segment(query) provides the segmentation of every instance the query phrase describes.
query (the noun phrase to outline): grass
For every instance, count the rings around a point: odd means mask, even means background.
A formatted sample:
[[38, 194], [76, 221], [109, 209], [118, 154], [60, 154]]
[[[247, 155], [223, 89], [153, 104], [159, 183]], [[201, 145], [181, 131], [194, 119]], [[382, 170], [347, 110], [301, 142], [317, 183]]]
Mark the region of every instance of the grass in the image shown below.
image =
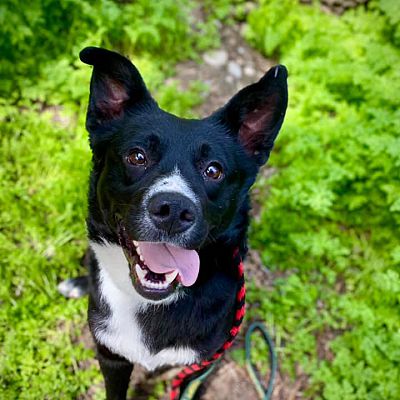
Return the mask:
[[[368, 10], [350, 11], [340, 18], [290, 0], [265, 0], [249, 15], [247, 39], [262, 53], [279, 59], [290, 69], [290, 104], [286, 122], [270, 161], [277, 172], [269, 180], [259, 179], [261, 217], [252, 225], [251, 242], [272, 272], [279, 276], [270, 291], [250, 284], [249, 302], [259, 304], [258, 309], [250, 307], [249, 318], [262, 318], [276, 337], [282, 370], [294, 378], [299, 368], [310, 377], [306, 398], [325, 399], [400, 399], [400, 326], [399, 239], [400, 207], [399, 74], [400, 16], [392, 0], [371, 1]], [[203, 2], [211, 17], [193, 26], [190, 1], [183, 1], [179, 8], [173, 0], [166, 0], [156, 5], [145, 2], [32, 1], [29, 8], [17, 7], [14, 0], [9, 0], [0, 6], [0, 52], [2, 56], [0, 94], [0, 178], [3, 184], [0, 193], [0, 306], [0, 399], [76, 398], [92, 388], [95, 398], [103, 397], [98, 366], [92, 362], [94, 354], [79, 340], [86, 320], [86, 300], [74, 302], [63, 300], [56, 291], [56, 283], [65, 278], [84, 273], [81, 262], [86, 246], [84, 220], [86, 213], [86, 193], [90, 156], [84, 124], [90, 69], [78, 62], [77, 53], [85, 44], [104, 45], [131, 55], [162, 106], [181, 115], [193, 115], [193, 107], [201, 102], [205, 89], [199, 81], [182, 94], [178, 81], [165, 87], [164, 80], [172, 76], [176, 60], [190, 58], [197, 59], [199, 51], [217, 44], [215, 18], [225, 18], [234, 1]], [[321, 354], [320, 343], [324, 342], [327, 354]], [[262, 361], [263, 351], [257, 357]]]
[[[268, 194], [259, 219], [252, 227], [252, 245], [261, 251], [264, 262], [272, 271], [285, 273], [285, 278], [276, 279], [273, 290], [255, 289], [250, 295], [251, 301], [261, 301], [258, 316], [271, 322], [272, 327], [286, 345], [280, 349], [283, 368], [294, 375], [296, 365], [311, 378], [307, 396], [320, 399], [400, 399], [400, 353], [396, 350], [400, 329], [400, 314], [393, 312], [400, 303], [399, 224], [400, 166], [399, 105], [400, 75], [397, 68], [400, 58], [398, 25], [389, 1], [371, 2], [368, 12], [361, 8], [347, 13], [341, 18], [323, 13], [316, 7], [305, 7], [292, 0], [279, 1], [267, 0], [249, 16], [248, 39], [267, 56], [279, 55], [281, 62], [288, 66], [291, 98], [287, 118], [271, 162], [278, 172], [267, 182], [260, 180], [258, 184], [262, 200]], [[319, 354], [319, 345], [325, 340], [330, 357]]]

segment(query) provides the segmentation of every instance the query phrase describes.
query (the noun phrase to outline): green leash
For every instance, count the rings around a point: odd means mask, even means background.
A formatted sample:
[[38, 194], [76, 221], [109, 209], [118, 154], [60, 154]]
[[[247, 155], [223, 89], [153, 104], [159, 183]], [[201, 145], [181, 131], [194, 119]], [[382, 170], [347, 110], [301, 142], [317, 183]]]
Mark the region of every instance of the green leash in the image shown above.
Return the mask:
[[[259, 322], [255, 322], [251, 324], [246, 333], [245, 342], [246, 366], [249, 374], [254, 384], [260, 399], [263, 400], [270, 400], [272, 393], [277, 370], [277, 358], [275, 353], [274, 348], [273, 342], [266, 329], [265, 325]], [[265, 389], [257, 375], [256, 369], [251, 362], [251, 353], [252, 343], [251, 338], [253, 333], [257, 330], [261, 332], [266, 343], [267, 343], [269, 351], [270, 367], [270, 375], [268, 383], [267, 388]]]
[[196, 378], [190, 381], [184, 391], [180, 396], [179, 400], [192, 400], [197, 392], [201, 385], [212, 372], [219, 363], [219, 359], [218, 361], [210, 366], [206, 371]]
[[[268, 333], [265, 326], [257, 321], [251, 324], [246, 333], [245, 340], [245, 350], [246, 368], [261, 400], [270, 400], [272, 393], [277, 370], [277, 358], [274, 349], [273, 342]], [[261, 332], [265, 341], [267, 344], [269, 349], [270, 369], [270, 376], [266, 390], [257, 375], [256, 367], [251, 363], [252, 335], [257, 330]], [[180, 396], [179, 400], [192, 400], [201, 385], [214, 370], [218, 363], [214, 363], [205, 372], [189, 382], [186, 388]]]

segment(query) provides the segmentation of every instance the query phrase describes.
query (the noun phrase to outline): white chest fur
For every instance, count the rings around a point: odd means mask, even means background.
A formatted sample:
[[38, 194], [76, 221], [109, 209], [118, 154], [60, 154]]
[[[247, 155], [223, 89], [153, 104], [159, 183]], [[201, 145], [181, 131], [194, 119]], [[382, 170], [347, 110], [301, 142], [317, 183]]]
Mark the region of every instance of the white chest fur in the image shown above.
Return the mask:
[[[151, 353], [145, 343], [146, 339], [141, 332], [140, 326], [137, 322], [136, 316], [139, 311], [145, 311], [147, 307], [151, 307], [153, 302], [145, 299], [138, 294], [133, 287], [130, 280], [128, 264], [121, 247], [113, 244], [104, 244], [90, 243], [98, 261], [100, 270], [100, 291], [102, 299], [107, 303], [110, 309], [110, 317], [94, 333], [98, 341], [115, 353], [124, 357], [132, 363], [138, 363], [151, 370], [164, 365], [189, 364], [197, 361], [198, 353], [188, 347], [172, 347], [166, 348], [155, 354]], [[165, 301], [169, 302], [174, 301], [174, 295]]]

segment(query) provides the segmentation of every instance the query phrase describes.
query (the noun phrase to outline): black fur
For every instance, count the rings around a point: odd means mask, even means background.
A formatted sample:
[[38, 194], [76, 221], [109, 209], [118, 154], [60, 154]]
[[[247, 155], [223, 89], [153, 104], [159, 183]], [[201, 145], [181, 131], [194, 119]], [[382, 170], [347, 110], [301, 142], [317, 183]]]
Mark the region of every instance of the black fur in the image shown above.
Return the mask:
[[[93, 156], [93, 167], [90, 180], [89, 197], [89, 210], [87, 222], [89, 240], [119, 244], [118, 225], [121, 220], [131, 239], [146, 241], [169, 241], [176, 244], [179, 240], [179, 234], [169, 236], [164, 232], [143, 232], [136, 216], [142, 211], [145, 192], [158, 177], [168, 174], [177, 166], [201, 202], [196, 215], [196, 228], [183, 245], [189, 249], [196, 249], [200, 256], [200, 274], [194, 286], [182, 288], [187, 295], [172, 304], [155, 306], [140, 314], [138, 319], [151, 352], [156, 353], [166, 347], [187, 345], [199, 351], [205, 359], [213, 354], [227, 338], [233, 317], [233, 308], [237, 287], [236, 272], [232, 266], [232, 255], [235, 248], [239, 248], [241, 256], [245, 256], [247, 249], [246, 238], [248, 223], [249, 200], [248, 192], [256, 177], [259, 167], [266, 162], [284, 118], [287, 104], [287, 72], [284, 66], [273, 67], [259, 82], [244, 88], [222, 108], [203, 120], [189, 120], [176, 117], [160, 109], [148, 91], [139, 73], [129, 60], [116, 53], [96, 48], [85, 48], [80, 55], [82, 61], [94, 66], [87, 119], [87, 124]], [[132, 366], [99, 345], [99, 359], [106, 383], [108, 399], [124, 399]], [[108, 317], [110, 311], [98, 292], [98, 263], [91, 253], [90, 264], [90, 289], [89, 322], [92, 331]], [[146, 169], [130, 165], [125, 161], [133, 148], [144, 149], [148, 160]], [[207, 179], [202, 172], [211, 161], [217, 161], [224, 168], [224, 178], [217, 181]]]

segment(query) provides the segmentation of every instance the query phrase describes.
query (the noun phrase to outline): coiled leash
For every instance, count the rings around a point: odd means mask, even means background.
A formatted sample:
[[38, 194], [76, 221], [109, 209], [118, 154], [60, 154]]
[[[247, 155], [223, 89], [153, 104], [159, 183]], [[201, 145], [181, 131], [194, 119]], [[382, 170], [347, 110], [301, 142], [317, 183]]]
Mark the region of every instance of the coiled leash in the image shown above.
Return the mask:
[[[275, 353], [274, 348], [273, 342], [266, 329], [264, 324], [259, 322], [255, 322], [251, 324], [246, 333], [245, 342], [246, 368], [261, 400], [270, 400], [272, 393], [277, 370], [277, 358]], [[252, 334], [257, 330], [261, 332], [269, 350], [270, 370], [270, 374], [268, 382], [267, 388], [265, 389], [257, 375], [257, 371], [255, 367], [251, 361], [251, 340]]]
[[[233, 257], [234, 265], [237, 265], [239, 286], [236, 296], [235, 309], [235, 315], [229, 338], [225, 342], [216, 352], [212, 357], [199, 363], [195, 363], [183, 369], [172, 381], [170, 395], [170, 400], [191, 400], [204, 380], [210, 375], [216, 366], [215, 362], [221, 358], [225, 351], [231, 347], [239, 331], [245, 312], [245, 295], [246, 291], [245, 287], [244, 268], [242, 260], [239, 253], [239, 249], [235, 249]], [[276, 375], [277, 363], [272, 341], [263, 325], [259, 323], [252, 323], [246, 334], [246, 365], [250, 376], [255, 385], [257, 392], [262, 400], [269, 400], [272, 393], [275, 376]], [[251, 350], [251, 335], [256, 329], [261, 331], [267, 343], [269, 349], [271, 364], [271, 371], [267, 389], [265, 390], [257, 376], [256, 371], [251, 362], [250, 354]], [[199, 376], [192, 379], [181, 393], [181, 386], [190, 378], [195, 374]]]

